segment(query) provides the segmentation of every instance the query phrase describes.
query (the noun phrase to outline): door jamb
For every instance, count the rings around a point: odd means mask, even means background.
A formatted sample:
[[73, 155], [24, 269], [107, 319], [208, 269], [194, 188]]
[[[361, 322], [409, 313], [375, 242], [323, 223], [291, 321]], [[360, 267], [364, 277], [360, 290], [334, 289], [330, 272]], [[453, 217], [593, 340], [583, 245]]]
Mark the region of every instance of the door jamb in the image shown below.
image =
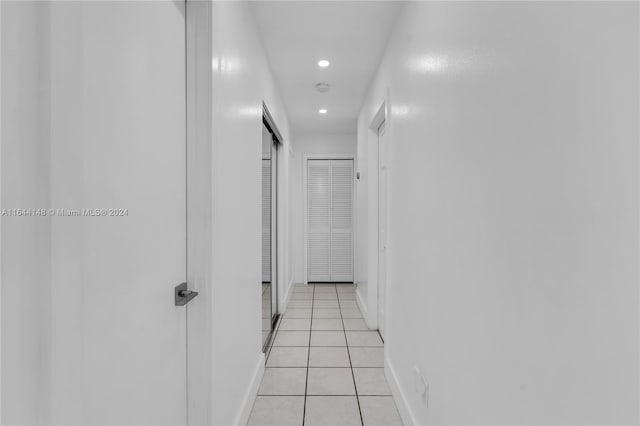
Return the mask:
[[367, 231], [368, 237], [367, 253], [368, 263], [368, 282], [367, 301], [368, 305], [367, 314], [367, 325], [369, 329], [375, 330], [379, 328], [378, 319], [378, 298], [379, 284], [378, 275], [379, 267], [378, 263], [379, 245], [379, 225], [378, 220], [379, 196], [379, 160], [378, 155], [379, 151], [378, 130], [383, 123], [385, 124], [385, 131], [388, 139], [389, 133], [390, 121], [388, 115], [388, 107], [389, 103], [387, 97], [383, 101], [370, 122], [367, 131], [367, 142], [369, 157], [368, 167], [369, 171], [368, 181], [370, 186], [367, 209], [368, 225]]
[[281, 285], [280, 287], [282, 265], [281, 260], [284, 256], [280, 252], [285, 246], [283, 226], [281, 216], [285, 213], [280, 202], [280, 197], [282, 190], [281, 186], [283, 185], [282, 178], [281, 164], [284, 159], [283, 149], [284, 144], [282, 135], [277, 126], [264, 100], [262, 103], [262, 117], [263, 123], [267, 128], [271, 134], [273, 139], [272, 144], [276, 145], [274, 161], [276, 165], [276, 178], [275, 185], [272, 184], [275, 194], [272, 200], [272, 205], [275, 201], [275, 225], [275, 234], [272, 229], [272, 240], [275, 235], [275, 250], [272, 250], [272, 278], [275, 274], [275, 279], [272, 279], [272, 292], [275, 291], [276, 308], [274, 313], [272, 310], [272, 333], [274, 330], [278, 315], [282, 309], [280, 299]]

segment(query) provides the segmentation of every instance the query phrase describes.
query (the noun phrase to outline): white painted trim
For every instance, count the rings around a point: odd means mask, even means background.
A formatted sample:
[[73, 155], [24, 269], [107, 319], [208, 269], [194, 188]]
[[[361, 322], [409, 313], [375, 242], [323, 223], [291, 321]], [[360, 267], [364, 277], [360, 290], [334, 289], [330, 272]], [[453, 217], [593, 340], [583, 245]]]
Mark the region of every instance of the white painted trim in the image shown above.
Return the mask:
[[291, 278], [288, 283], [288, 285], [285, 291], [284, 297], [281, 299], [281, 303], [279, 303], [278, 309], [278, 313], [283, 314], [286, 310], [288, 306], [288, 304], [291, 298], [291, 296], [293, 285], [293, 279]]
[[[283, 149], [285, 141], [282, 139], [276, 151], [277, 160], [276, 197], [276, 265], [277, 301], [278, 306], [281, 302], [280, 293], [287, 293], [286, 284], [287, 286], [288, 275], [286, 270], [287, 248], [287, 234], [288, 220], [287, 216], [288, 202], [287, 186], [288, 180], [287, 172], [288, 164], [287, 165], [286, 151]], [[276, 312], [283, 312], [285, 311], [276, 305]]]
[[407, 426], [417, 425], [418, 423], [416, 418], [407, 400], [405, 390], [400, 383], [398, 379], [395, 371], [386, 353], [386, 346], [385, 351], [384, 372], [395, 402], [404, 425]]
[[265, 369], [265, 357], [264, 353], [261, 353], [258, 359], [256, 367], [253, 376], [243, 399], [243, 402], [237, 415], [234, 424], [237, 425], [247, 425], [257, 394]]
[[285, 276], [286, 268], [286, 259], [288, 258], [287, 235], [288, 220], [287, 213], [289, 200], [288, 199], [288, 169], [289, 165], [286, 156], [285, 141], [278, 127], [276, 122], [272, 116], [265, 100], [262, 101], [263, 120], [267, 121], [270, 128], [277, 141], [276, 158], [276, 181], [275, 190], [276, 216], [275, 261], [273, 258], [271, 263], [275, 263], [276, 283], [275, 287], [277, 292], [276, 299], [277, 304], [276, 309], [277, 312], [285, 312], [279, 306], [284, 300], [280, 294], [286, 292], [285, 285], [288, 273]]
[[[308, 164], [308, 160], [318, 159], [339, 160], [352, 160], [354, 167], [354, 184], [352, 190], [352, 194], [354, 205], [352, 221], [354, 239], [353, 250], [355, 251], [356, 218], [355, 209], [356, 200], [355, 187], [355, 164], [356, 162], [355, 155], [347, 154], [303, 154], [303, 206], [303, 216], [302, 220], [303, 228], [303, 249], [304, 253], [303, 258], [303, 283], [308, 285], [307, 264], [307, 224], [306, 220], [307, 216], [307, 201], [308, 195], [307, 186]], [[352, 253], [354, 266], [353, 277], [355, 282], [355, 252]]]
[[[1, 337], [2, 323], [2, 284], [2, 249], [1, 251], [2, 243], [2, 219], [0, 215], [0, 335]], [[2, 134], [1, 130], [2, 126], [2, 111], [1, 106], [2, 102], [0, 102], [0, 153], [2, 152]], [[2, 346], [1, 342], [2, 340], [0, 337], [0, 384], [2, 383]], [[2, 55], [0, 55], [0, 99], [2, 99], [2, 87], [1, 80], [2, 61], [1, 59]], [[0, 385], [0, 423], [2, 418], [2, 386]], [[1, 195], [2, 193], [1, 189], [2, 187], [1, 172], [2, 156], [0, 155], [0, 203], [2, 199]], [[0, 4], [0, 23], [2, 20], [2, 7]], [[0, 47], [2, 37], [0, 32]]]
[[272, 132], [275, 136], [279, 144], [282, 145], [284, 144], [284, 139], [268, 108], [264, 99], [262, 103], [263, 113], [263, 117], [265, 121], [267, 121], [268, 126], [270, 127]]
[[356, 298], [358, 306], [362, 313], [366, 319], [367, 315], [368, 310], [366, 302], [363, 300], [359, 290], [357, 288], [356, 293], [357, 298]]
[[[185, 7], [186, 42], [187, 154], [187, 281], [191, 287], [200, 292], [200, 302], [195, 305], [187, 307], [187, 424], [211, 423], [212, 373], [212, 356], [211, 352], [213, 345], [209, 322], [212, 306], [212, 270], [211, 251], [213, 247], [212, 240], [212, 160], [211, 141], [213, 137], [212, 116], [212, 83], [213, 79], [211, 63], [212, 47], [212, 3], [193, 0], [187, 0]], [[196, 212], [203, 213], [204, 220], [200, 220]], [[203, 381], [202, 377], [210, 378]]]
[[377, 132], [381, 125], [386, 122], [387, 118], [387, 99], [385, 99], [380, 106], [377, 111], [373, 118], [372, 118], [370, 123], [369, 130], [373, 131], [377, 136]]
[[378, 222], [378, 195], [379, 191], [378, 172], [379, 161], [378, 156], [378, 130], [381, 124], [385, 122], [385, 131], [389, 134], [390, 121], [389, 112], [389, 95], [388, 90], [386, 97], [381, 101], [380, 106], [374, 115], [369, 121], [369, 126], [367, 130], [368, 174], [368, 187], [376, 189], [368, 192], [367, 212], [368, 224], [367, 230], [368, 238], [367, 256], [368, 262], [367, 279], [368, 283], [367, 298], [368, 309], [365, 316], [367, 324], [370, 329], [379, 329], [378, 318], [378, 293], [379, 289], [378, 274], [378, 255], [379, 251], [378, 244], [379, 227]]
[[295, 168], [295, 159], [294, 152], [289, 143], [286, 146], [288, 154], [287, 159], [286, 186], [287, 196], [286, 209], [286, 263], [285, 267], [290, 289], [295, 276], [295, 263], [293, 257], [293, 249], [292, 239], [294, 234], [292, 221], [293, 215], [293, 202], [294, 198], [293, 194], [295, 186], [292, 182], [293, 171]]

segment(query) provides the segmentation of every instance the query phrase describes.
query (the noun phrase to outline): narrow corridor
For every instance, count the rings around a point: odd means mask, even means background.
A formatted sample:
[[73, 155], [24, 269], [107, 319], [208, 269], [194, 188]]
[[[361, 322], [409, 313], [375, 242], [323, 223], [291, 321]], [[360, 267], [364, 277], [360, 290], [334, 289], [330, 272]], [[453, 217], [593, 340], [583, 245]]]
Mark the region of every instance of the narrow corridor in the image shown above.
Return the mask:
[[640, 1], [187, 0], [50, 1], [0, 0], [0, 426], [74, 426], [431, 425], [640, 425]]
[[352, 284], [295, 284], [288, 307], [280, 322], [267, 356], [266, 370], [249, 421], [249, 425], [403, 425], [384, 375], [383, 342], [377, 331], [369, 331], [357, 304], [355, 290]]

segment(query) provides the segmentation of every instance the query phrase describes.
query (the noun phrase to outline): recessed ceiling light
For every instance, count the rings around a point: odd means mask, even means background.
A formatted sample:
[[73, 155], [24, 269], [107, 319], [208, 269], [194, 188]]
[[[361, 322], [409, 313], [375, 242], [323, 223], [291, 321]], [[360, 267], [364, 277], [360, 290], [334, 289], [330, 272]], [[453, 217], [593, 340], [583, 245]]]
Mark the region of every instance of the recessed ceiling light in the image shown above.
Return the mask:
[[327, 109], [319, 109], [319, 113], [321, 114], [325, 114], [327, 113]]
[[329, 66], [330, 64], [331, 63], [327, 60], [323, 60], [325, 59], [318, 61], [318, 66], [324, 68]]

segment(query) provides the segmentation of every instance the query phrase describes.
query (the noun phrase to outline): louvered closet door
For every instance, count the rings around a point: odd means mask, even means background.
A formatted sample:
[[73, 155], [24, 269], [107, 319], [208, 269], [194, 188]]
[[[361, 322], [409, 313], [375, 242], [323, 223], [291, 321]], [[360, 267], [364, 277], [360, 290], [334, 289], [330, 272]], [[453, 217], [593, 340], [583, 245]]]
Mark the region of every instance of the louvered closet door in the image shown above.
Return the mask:
[[353, 160], [331, 160], [331, 242], [330, 246], [331, 256], [331, 281], [340, 281], [349, 282], [353, 281], [353, 231], [352, 227], [353, 219], [352, 215], [353, 209]]
[[307, 281], [312, 282], [321, 282], [325, 281], [340, 282], [353, 282], [353, 160], [308, 160], [307, 193]]
[[330, 253], [330, 170], [330, 162], [326, 160], [308, 160], [307, 191], [307, 278], [308, 282], [323, 281], [330, 281]]
[[271, 281], [271, 207], [271, 194], [272, 190], [271, 185], [271, 178], [272, 172], [271, 170], [271, 159], [263, 159], [262, 162], [262, 244], [262, 282], [266, 283]]

